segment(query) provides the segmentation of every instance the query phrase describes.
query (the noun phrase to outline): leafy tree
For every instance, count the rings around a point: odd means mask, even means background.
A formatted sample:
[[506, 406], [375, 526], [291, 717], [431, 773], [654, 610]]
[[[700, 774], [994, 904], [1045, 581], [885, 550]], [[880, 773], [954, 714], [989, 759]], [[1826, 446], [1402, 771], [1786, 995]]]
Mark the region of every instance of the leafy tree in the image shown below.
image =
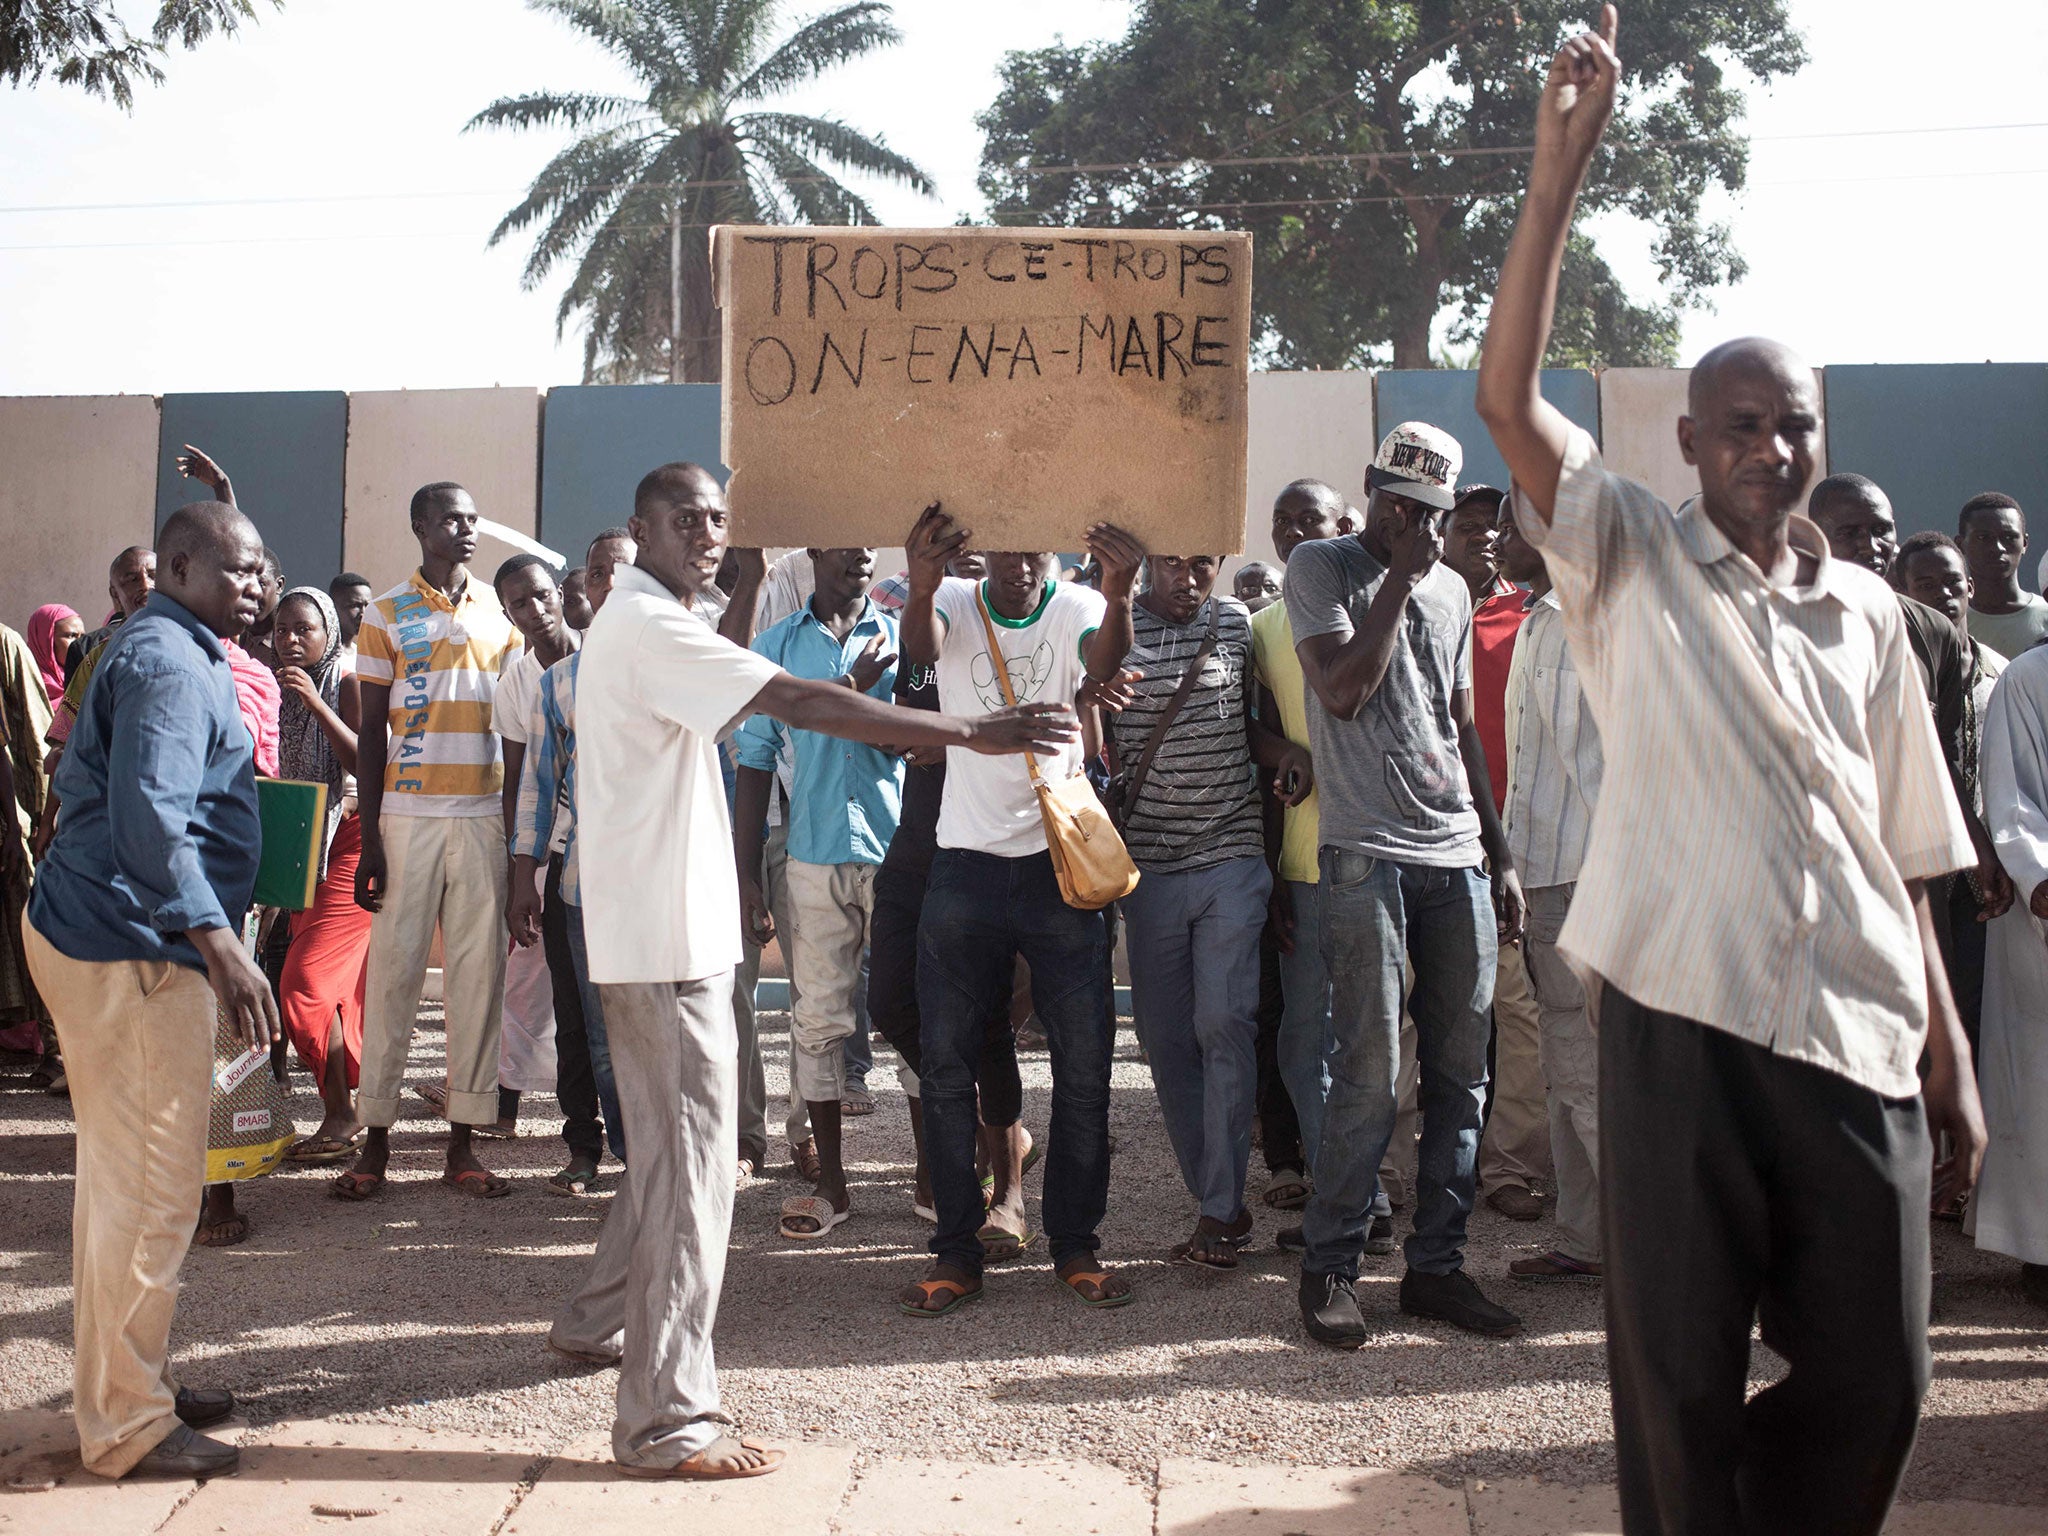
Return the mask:
[[[1111, 45], [1010, 54], [999, 96], [979, 120], [987, 136], [980, 184], [999, 222], [1249, 229], [1256, 236], [1255, 327], [1266, 359], [1282, 367], [1429, 366], [1431, 323], [1450, 306], [1453, 341], [1476, 340], [1524, 186], [1535, 108], [1551, 53], [1589, 14], [1581, 0], [1140, 0], [1127, 36]], [[1624, 10], [1624, 96], [1580, 207], [1646, 226], [1663, 285], [1659, 301], [1636, 303], [1587, 238], [1575, 236], [1567, 255], [1552, 361], [1579, 364], [1664, 364], [1675, 358], [1679, 310], [1745, 273], [1726, 226], [1703, 221], [1699, 206], [1712, 183], [1739, 191], [1748, 167], [1739, 76], [1764, 83], [1800, 68], [1806, 55], [1783, 0], [1636, 0]]]
[[120, 19], [113, 0], [0, 0], [0, 77], [15, 87], [49, 78], [113, 100], [124, 109], [132, 109], [134, 83], [161, 84], [166, 77], [159, 63], [174, 41], [189, 50], [216, 31], [231, 33], [256, 15], [255, 0], [161, 0], [148, 38], [134, 36]]
[[622, 381], [652, 377], [716, 381], [722, 368], [706, 231], [717, 223], [877, 223], [869, 204], [820, 166], [862, 172], [932, 194], [933, 180], [911, 161], [836, 119], [765, 110], [759, 104], [899, 37], [889, 5], [863, 0], [810, 20], [776, 43], [775, 0], [528, 0], [599, 42], [634, 75], [645, 97], [543, 91], [499, 100], [477, 114], [468, 127], [565, 128], [583, 131], [547, 165], [491, 235], [491, 245], [533, 225], [540, 227], [522, 277], [528, 290], [540, 284], [560, 261], [577, 262], [556, 314], [558, 335], [579, 315], [586, 329], [585, 380]]

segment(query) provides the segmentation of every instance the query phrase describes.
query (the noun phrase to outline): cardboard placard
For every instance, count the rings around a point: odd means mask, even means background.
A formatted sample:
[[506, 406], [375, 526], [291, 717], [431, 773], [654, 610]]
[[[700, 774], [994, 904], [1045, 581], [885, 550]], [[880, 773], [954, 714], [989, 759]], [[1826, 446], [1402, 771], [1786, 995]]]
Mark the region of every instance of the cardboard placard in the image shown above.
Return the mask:
[[900, 544], [923, 506], [940, 501], [984, 549], [1077, 549], [1089, 523], [1114, 521], [1163, 554], [1236, 553], [1244, 549], [1251, 246], [1247, 233], [1028, 228], [925, 229], [719, 226], [711, 236], [725, 350], [722, 437], [737, 544], [805, 547]]

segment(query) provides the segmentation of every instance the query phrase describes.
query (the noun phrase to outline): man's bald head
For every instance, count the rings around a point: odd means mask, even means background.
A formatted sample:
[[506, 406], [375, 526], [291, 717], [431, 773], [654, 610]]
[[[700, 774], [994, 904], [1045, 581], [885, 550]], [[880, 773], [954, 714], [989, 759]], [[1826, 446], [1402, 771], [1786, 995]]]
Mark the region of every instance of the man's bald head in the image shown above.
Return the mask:
[[218, 635], [230, 637], [241, 634], [256, 619], [262, 602], [264, 551], [259, 534], [248, 518], [230, 504], [210, 501], [184, 505], [167, 518], [157, 537], [158, 588]]
[[1697, 418], [1726, 382], [1734, 378], [1762, 373], [1789, 381], [1803, 381], [1804, 389], [1813, 393], [1812, 371], [1792, 348], [1769, 338], [1747, 337], [1720, 343], [1703, 355], [1692, 368], [1688, 383], [1688, 412]]
[[1819, 451], [1820, 407], [1812, 371], [1788, 346], [1761, 338], [1743, 338], [1713, 347], [1694, 367], [1689, 380], [1688, 413], [1677, 422], [1677, 437], [1684, 457], [1699, 473], [1702, 506], [1708, 519], [1741, 548], [1761, 558], [1776, 559], [1770, 551], [1812, 477]]
[[177, 509], [166, 520], [158, 534], [155, 551], [159, 569], [166, 567], [177, 555], [218, 555], [237, 550], [245, 538], [256, 542], [259, 567], [264, 553], [260, 538], [250, 520], [234, 506], [216, 501], [194, 502]]
[[637, 485], [634, 496], [634, 514], [645, 518], [657, 507], [689, 503], [707, 491], [714, 497], [722, 498], [722, 490], [715, 476], [701, 465], [685, 460], [662, 465], [647, 473]]

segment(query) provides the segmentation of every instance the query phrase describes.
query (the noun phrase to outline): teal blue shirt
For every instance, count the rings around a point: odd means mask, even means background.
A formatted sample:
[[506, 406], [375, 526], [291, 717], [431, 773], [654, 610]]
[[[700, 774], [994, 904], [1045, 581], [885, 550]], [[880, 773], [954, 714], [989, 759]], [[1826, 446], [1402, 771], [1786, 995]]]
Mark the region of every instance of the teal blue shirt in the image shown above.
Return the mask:
[[[901, 817], [902, 759], [868, 745], [787, 727], [763, 713], [750, 718], [733, 740], [738, 765], [772, 773], [786, 740], [794, 752], [793, 784], [788, 811], [788, 857], [811, 864], [881, 863]], [[881, 654], [900, 653], [899, 621], [869, 600], [843, 643], [818, 621], [808, 603], [755, 638], [751, 648], [798, 678], [827, 681], [847, 674], [873, 637], [882, 636]], [[897, 670], [892, 663], [869, 692], [883, 702], [892, 698]]]

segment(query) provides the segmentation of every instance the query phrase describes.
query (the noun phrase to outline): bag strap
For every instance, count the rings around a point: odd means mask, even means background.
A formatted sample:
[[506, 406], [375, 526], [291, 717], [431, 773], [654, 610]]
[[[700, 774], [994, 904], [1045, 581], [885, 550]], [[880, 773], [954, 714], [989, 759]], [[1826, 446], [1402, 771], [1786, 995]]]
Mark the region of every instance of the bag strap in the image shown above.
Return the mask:
[[[1006, 702], [1012, 709], [1018, 706], [1007, 668], [1006, 661], [1000, 648], [994, 622], [981, 585], [977, 584], [975, 588], [976, 605], [981, 618], [992, 664], [1000, 684]], [[1042, 784], [1033, 754], [1026, 750], [1024, 756], [1030, 776], [1035, 786]]]
[[1203, 667], [1218, 642], [1218, 616], [1221, 606], [1211, 597], [1210, 620], [1206, 634], [1196, 653], [1183, 673], [1177, 687], [1160, 719], [1152, 730], [1135, 767], [1131, 772], [1123, 801], [1126, 816], [1136, 808], [1145, 782], [1166, 734], [1184, 707]]

